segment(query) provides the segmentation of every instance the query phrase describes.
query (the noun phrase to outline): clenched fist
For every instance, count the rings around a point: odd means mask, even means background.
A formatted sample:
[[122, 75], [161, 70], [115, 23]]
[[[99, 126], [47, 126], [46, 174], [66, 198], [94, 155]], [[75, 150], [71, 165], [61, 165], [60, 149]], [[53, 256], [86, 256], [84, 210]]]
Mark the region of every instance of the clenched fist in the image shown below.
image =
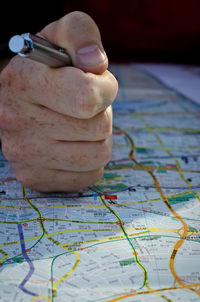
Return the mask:
[[17, 179], [26, 187], [45, 192], [60, 191], [64, 192], [77, 190], [92, 184], [101, 178], [105, 164], [109, 161], [112, 144], [112, 110], [111, 105], [116, 96], [118, 87], [116, 79], [107, 69], [108, 61], [102, 45], [99, 31], [97, 26], [89, 16], [81, 12], [73, 12], [48, 25], [38, 34], [47, 39], [65, 48], [72, 59], [73, 67], [64, 67], [55, 69], [29, 59], [15, 56], [1, 73], [0, 80], [1, 84], [0, 95], [0, 122], [2, 149], [5, 156], [11, 164], [15, 171]]

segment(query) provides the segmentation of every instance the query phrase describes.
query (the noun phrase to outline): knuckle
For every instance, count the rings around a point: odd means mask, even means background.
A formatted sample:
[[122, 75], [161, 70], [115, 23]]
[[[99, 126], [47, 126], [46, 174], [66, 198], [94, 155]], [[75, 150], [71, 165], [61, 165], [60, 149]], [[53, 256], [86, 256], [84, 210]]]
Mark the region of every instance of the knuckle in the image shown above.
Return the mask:
[[93, 179], [93, 183], [95, 183], [101, 180], [103, 176], [104, 172], [104, 167], [102, 167], [98, 169], [94, 172]]
[[97, 105], [96, 105], [94, 100], [92, 100], [86, 99], [88, 100], [83, 99], [79, 99], [78, 103], [78, 107], [77, 111], [79, 118], [85, 119], [89, 119], [93, 117], [97, 114]]
[[95, 116], [98, 112], [98, 103], [99, 95], [97, 89], [89, 82], [82, 86], [79, 90], [79, 92], [77, 96], [76, 108], [76, 112], [78, 113], [79, 118], [88, 119], [89, 119]]
[[109, 139], [102, 140], [102, 141], [97, 144], [99, 144], [98, 149], [99, 150], [96, 156], [98, 161], [99, 158], [99, 162], [100, 160], [102, 166], [106, 165], [109, 162], [111, 153], [112, 145], [112, 138], [110, 135]]
[[106, 71], [103, 76], [104, 78], [104, 88], [101, 93], [101, 98], [104, 100], [108, 100], [105, 102], [109, 102], [111, 104], [115, 99], [117, 95], [118, 91], [118, 84], [117, 80], [113, 74], [111, 72], [107, 71]]
[[112, 108], [110, 105], [109, 107], [105, 109], [105, 110], [100, 113], [99, 112], [97, 123], [97, 129], [96, 127], [95, 131], [97, 134], [98, 132], [102, 139], [106, 139], [108, 137], [112, 134]]
[[97, 181], [101, 179], [103, 177], [104, 173], [104, 168], [99, 168], [101, 169], [98, 169], [96, 177], [97, 177]]
[[119, 87], [118, 82], [114, 75], [110, 73], [112, 82], [112, 87], [113, 95], [113, 99], [115, 99], [117, 95]]

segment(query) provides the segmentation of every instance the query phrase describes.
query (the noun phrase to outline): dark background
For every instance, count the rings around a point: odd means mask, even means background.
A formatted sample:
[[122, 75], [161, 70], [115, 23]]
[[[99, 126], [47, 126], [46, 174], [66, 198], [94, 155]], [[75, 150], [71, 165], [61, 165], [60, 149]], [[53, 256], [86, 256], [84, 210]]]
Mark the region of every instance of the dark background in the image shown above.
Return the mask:
[[192, 64], [200, 64], [200, 0], [125, 0], [121, 1], [105, 0], [77, 0], [35, 1], [8, 1], [1, 4], [1, 11], [0, 26], [1, 30], [0, 41], [0, 57], [12, 56], [7, 46], [10, 37], [14, 35], [28, 32], [35, 33], [41, 30], [44, 26], [71, 11], [76, 10], [84, 11], [93, 17], [100, 29], [104, 46], [110, 61], [118, 61], [122, 62], [131, 61], [143, 61], [166, 62]]
[[20, 34], [28, 32], [35, 33], [41, 30], [44, 26], [53, 21], [61, 17], [64, 13], [62, 5], [62, 1], [32, 1], [7, 1], [3, 0], [1, 6], [0, 31], [0, 53], [1, 57], [6, 56], [12, 56], [8, 48], [8, 41], [13, 35]]

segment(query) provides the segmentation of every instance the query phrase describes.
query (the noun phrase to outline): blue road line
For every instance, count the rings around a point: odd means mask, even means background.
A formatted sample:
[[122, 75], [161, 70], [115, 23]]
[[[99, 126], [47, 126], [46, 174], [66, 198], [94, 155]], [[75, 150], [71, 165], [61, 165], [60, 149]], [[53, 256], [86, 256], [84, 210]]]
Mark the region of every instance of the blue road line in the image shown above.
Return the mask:
[[24, 280], [20, 283], [19, 288], [25, 293], [33, 296], [37, 296], [39, 295], [28, 290], [24, 287], [27, 282], [31, 277], [34, 272], [34, 268], [33, 264], [31, 260], [27, 254], [25, 244], [23, 232], [22, 226], [21, 224], [17, 224], [18, 228], [19, 236], [20, 240], [21, 250], [25, 259], [29, 265], [29, 271], [27, 275], [25, 276]]

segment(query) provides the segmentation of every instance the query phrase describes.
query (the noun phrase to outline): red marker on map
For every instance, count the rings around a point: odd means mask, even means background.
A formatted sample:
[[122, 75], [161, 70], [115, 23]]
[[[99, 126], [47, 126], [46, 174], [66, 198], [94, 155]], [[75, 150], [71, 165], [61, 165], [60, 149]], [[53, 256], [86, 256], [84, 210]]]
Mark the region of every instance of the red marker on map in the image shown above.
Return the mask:
[[37, 219], [38, 222], [42, 222], [45, 221], [45, 218], [43, 217], [40, 218], [39, 216]]
[[117, 199], [117, 195], [105, 195], [105, 199], [107, 200], [110, 199], [108, 200], [112, 199], [113, 200]]
[[122, 221], [117, 221], [116, 224], [119, 225], [123, 225], [126, 224]]

